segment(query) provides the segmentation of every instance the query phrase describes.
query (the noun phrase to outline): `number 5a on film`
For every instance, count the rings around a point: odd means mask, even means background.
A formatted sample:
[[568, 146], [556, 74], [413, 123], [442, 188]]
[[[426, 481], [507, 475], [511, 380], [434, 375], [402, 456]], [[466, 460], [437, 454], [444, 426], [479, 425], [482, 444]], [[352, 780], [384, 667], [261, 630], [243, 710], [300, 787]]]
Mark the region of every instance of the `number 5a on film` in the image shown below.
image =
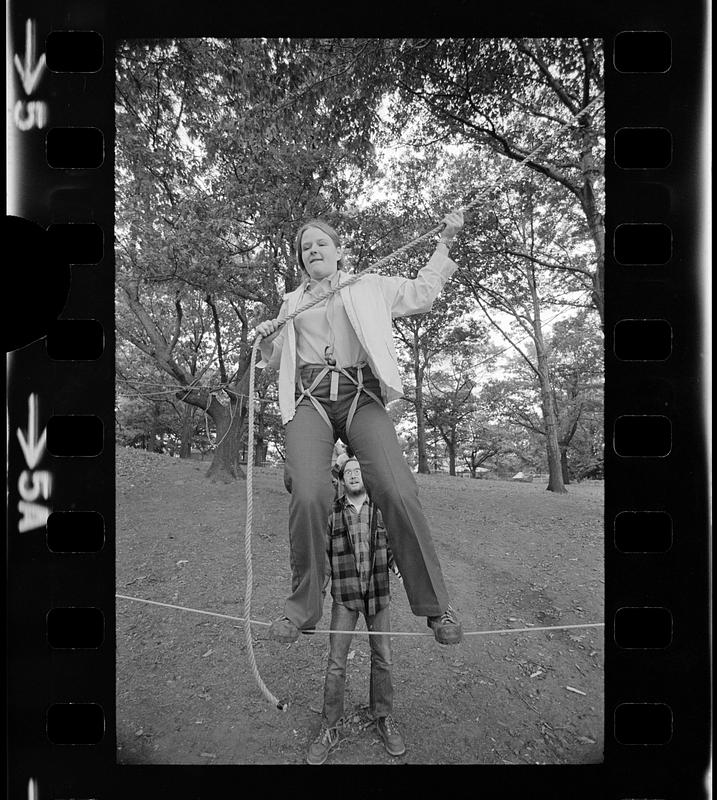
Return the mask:
[[24, 456], [25, 467], [19, 475], [18, 484], [19, 499], [17, 508], [20, 515], [18, 530], [22, 533], [45, 526], [51, 507], [41, 501], [49, 501], [52, 488], [52, 476], [49, 471], [35, 469], [41, 461], [46, 449], [46, 428], [39, 432], [39, 417], [38, 396], [32, 392], [28, 398], [28, 415], [26, 428], [17, 428], [16, 434]]

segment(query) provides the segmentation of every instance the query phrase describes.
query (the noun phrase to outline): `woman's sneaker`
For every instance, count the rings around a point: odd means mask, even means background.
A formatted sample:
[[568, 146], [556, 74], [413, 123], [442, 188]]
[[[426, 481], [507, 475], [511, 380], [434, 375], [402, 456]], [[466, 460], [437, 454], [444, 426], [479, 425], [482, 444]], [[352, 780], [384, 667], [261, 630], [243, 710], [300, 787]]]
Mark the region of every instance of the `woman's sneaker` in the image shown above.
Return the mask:
[[463, 636], [462, 626], [450, 604], [443, 613], [437, 616], [431, 616], [427, 617], [427, 625], [433, 630], [435, 638], [440, 644], [450, 645], [461, 643]]
[[393, 756], [399, 756], [404, 754], [406, 750], [405, 744], [402, 736], [395, 721], [391, 715], [387, 715], [376, 720], [376, 729], [388, 753]]
[[292, 643], [298, 640], [299, 634], [298, 629], [291, 620], [284, 616], [272, 622], [269, 631], [270, 638], [285, 643]]
[[317, 736], [310, 746], [306, 758], [307, 763], [314, 765], [319, 765], [325, 762], [331, 750], [338, 745], [340, 738], [337, 726], [329, 727], [326, 722], [322, 721], [321, 728]]

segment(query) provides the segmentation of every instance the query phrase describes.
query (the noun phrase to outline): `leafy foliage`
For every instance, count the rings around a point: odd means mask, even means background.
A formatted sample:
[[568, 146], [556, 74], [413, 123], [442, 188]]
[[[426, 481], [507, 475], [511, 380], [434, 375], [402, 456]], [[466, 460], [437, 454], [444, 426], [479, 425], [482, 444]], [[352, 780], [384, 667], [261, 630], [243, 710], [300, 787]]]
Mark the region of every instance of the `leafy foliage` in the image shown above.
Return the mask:
[[[568, 320], [556, 323], [548, 343], [550, 355], [552, 386], [559, 428], [558, 439], [563, 459], [564, 479], [580, 478], [589, 473], [594, 476], [602, 474], [603, 452], [603, 363], [602, 342], [593, 316], [585, 312]], [[512, 429], [523, 429], [533, 441], [539, 441], [546, 436], [545, 418], [542, 412], [540, 393], [531, 373], [521, 358], [513, 357], [504, 377], [489, 381], [480, 398], [495, 420]], [[568, 472], [568, 465], [571, 461], [573, 466]]]
[[[296, 287], [300, 274], [292, 253], [294, 232], [305, 219], [320, 215], [342, 232], [349, 264], [360, 269], [436, 224], [443, 214], [479, 193], [481, 197], [451, 255], [461, 267], [429, 314], [395, 321], [410, 402], [391, 410], [399, 424], [413, 413], [420, 470], [429, 431], [449, 447], [453, 467], [463, 449], [487, 452], [491, 447], [474, 447], [492, 424], [474, 408], [461, 422], [462, 406], [447, 401], [452, 380], [472, 385], [464, 404], [476, 403], [474, 387], [491, 367], [496, 344], [487, 333], [491, 320], [504, 324], [509, 313], [518, 334], [536, 340], [536, 300], [552, 314], [572, 304], [601, 308], [602, 122], [596, 110], [570, 123], [570, 118], [603, 90], [600, 47], [591, 39], [530, 40], [468, 39], [201, 39], [123, 41], [116, 52], [116, 235], [118, 364], [126, 384], [140, 388], [131, 401], [123, 397], [117, 408], [127, 432], [153, 429], [153, 404], [160, 403], [180, 440], [188, 435], [188, 414], [200, 420], [190, 435], [198, 446], [209, 431], [218, 443], [213, 467], [224, 476], [236, 475], [241, 458], [252, 331], [257, 322], [276, 315], [284, 293]], [[259, 379], [258, 452], [282, 457], [283, 432], [277, 416], [274, 376], [268, 371]], [[567, 341], [565, 357], [543, 376], [543, 387], [563, 410], [570, 406]], [[414, 276], [430, 255], [428, 242], [389, 264], [388, 273]], [[591, 440], [584, 407], [572, 441]], [[514, 374], [515, 388], [535, 391], [537, 376]], [[510, 172], [541, 140], [550, 143], [522, 169]], [[510, 446], [502, 440], [496, 458]]]

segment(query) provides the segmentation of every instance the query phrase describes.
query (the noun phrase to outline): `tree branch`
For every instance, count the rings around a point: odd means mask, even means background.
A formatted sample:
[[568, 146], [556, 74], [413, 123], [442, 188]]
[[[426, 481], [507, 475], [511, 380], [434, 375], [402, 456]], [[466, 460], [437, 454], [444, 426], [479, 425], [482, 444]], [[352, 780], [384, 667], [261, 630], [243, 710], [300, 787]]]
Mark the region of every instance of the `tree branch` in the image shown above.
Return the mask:
[[220, 372], [220, 380], [222, 384], [226, 384], [228, 380], [221, 340], [220, 322], [216, 306], [210, 293], [206, 293], [205, 300], [211, 311], [213, 320], [216, 348]]
[[167, 352], [172, 353], [179, 339], [181, 331], [181, 325], [183, 317], [183, 311], [181, 303], [181, 297], [178, 291], [175, 298], [176, 321], [174, 333]]
[[514, 39], [517, 49], [536, 64], [545, 78], [549, 85], [557, 96], [569, 110], [573, 116], [578, 113], [579, 109], [574, 99], [552, 74], [541, 55], [539, 49], [534, 53], [526, 46], [523, 39]]
[[533, 372], [540, 378], [540, 373], [526, 354], [512, 339], [493, 318], [489, 315], [484, 303], [481, 300], [475, 291], [474, 296], [479, 305], [490, 322], [503, 336], [518, 353]]

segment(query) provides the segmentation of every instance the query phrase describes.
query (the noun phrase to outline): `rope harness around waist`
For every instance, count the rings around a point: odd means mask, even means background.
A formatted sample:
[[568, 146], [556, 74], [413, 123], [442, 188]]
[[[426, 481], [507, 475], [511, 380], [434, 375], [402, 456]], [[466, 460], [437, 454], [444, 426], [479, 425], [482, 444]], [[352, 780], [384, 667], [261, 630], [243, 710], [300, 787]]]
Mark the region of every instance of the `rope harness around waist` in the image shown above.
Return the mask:
[[338, 400], [339, 377], [341, 373], [356, 386], [356, 393], [353, 398], [347, 417], [345, 429], [347, 434], [357, 408], [362, 390], [366, 394], [383, 408], [383, 404], [376, 394], [367, 388], [364, 383], [362, 365], [356, 366], [356, 379], [345, 368], [333, 365], [328, 365], [322, 368], [308, 387], [304, 387], [300, 376], [297, 382], [297, 387], [299, 394], [294, 403], [297, 408], [304, 398], [308, 398], [314, 407], [333, 432], [333, 426], [325, 409], [316, 397], [312, 394], [329, 372], [331, 373], [329, 397], [330, 402]]

